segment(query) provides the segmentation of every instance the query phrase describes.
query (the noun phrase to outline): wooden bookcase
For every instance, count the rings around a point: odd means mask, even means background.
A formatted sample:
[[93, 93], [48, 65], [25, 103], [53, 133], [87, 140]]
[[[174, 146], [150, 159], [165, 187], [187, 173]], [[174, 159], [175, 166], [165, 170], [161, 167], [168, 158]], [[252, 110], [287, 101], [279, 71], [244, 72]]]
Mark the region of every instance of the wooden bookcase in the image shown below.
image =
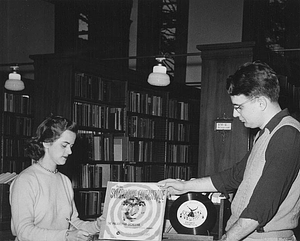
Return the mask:
[[[21, 91], [11, 91], [7, 90], [3, 87], [1, 91], [0, 96], [1, 101], [0, 112], [1, 116], [0, 120], [1, 126], [0, 132], [1, 144], [1, 152], [0, 173], [12, 172], [19, 173], [31, 164], [31, 160], [24, 157], [24, 141], [32, 136], [33, 126], [33, 119], [34, 115], [33, 110], [33, 80], [22, 79], [25, 85], [25, 89]], [[0, 84], [3, 86], [7, 78], [8, 74], [2, 74]]]
[[[196, 176], [195, 166], [197, 168], [198, 144], [199, 115], [200, 107], [199, 102], [200, 96], [200, 92], [193, 88], [178, 86], [174, 85], [170, 87], [159, 87], [141, 86], [129, 82], [128, 88], [127, 103], [127, 123], [128, 127], [126, 133], [129, 138], [128, 149], [127, 177], [126, 181], [157, 181], [168, 177], [184, 179], [188, 179]], [[176, 92], [180, 90], [180, 94]]]
[[36, 87], [35, 125], [39, 124], [45, 117], [51, 114], [60, 115], [74, 120], [80, 128], [75, 144], [72, 149], [73, 153], [65, 165], [60, 167], [60, 171], [69, 176], [72, 181], [75, 192], [75, 199], [80, 215], [83, 219], [92, 219], [99, 216], [101, 212], [101, 205], [104, 200], [107, 181], [129, 181], [136, 182], [140, 181], [155, 182], [168, 177], [187, 179], [195, 177], [197, 173], [200, 90], [190, 87], [173, 85], [166, 87], [153, 87], [146, 83], [147, 76], [132, 70], [124, 69], [117, 66], [112, 70], [99, 61], [77, 56], [48, 54], [31, 56], [34, 62]]
[[9, 201], [9, 184], [0, 184], [0, 230], [8, 230], [10, 229], [11, 217], [11, 213]]
[[[199, 172], [199, 176], [207, 176], [226, 169], [242, 159], [250, 147], [250, 132], [237, 118], [233, 118], [233, 109], [230, 97], [226, 91], [226, 79], [238, 69], [238, 67], [247, 62], [251, 62], [255, 59], [254, 48], [255, 44], [252, 42], [246, 42], [244, 43], [230, 43], [220, 44], [198, 45], [197, 49], [201, 51], [202, 64], [201, 99], [200, 124], [200, 129], [199, 162], [198, 168]], [[232, 121], [232, 130], [223, 132], [219, 131], [214, 131], [214, 121], [218, 119], [228, 119]]]
[[[0, 84], [3, 86], [0, 92], [0, 137], [0, 173], [20, 173], [25, 168], [31, 165], [31, 159], [24, 157], [24, 147], [23, 147], [25, 140], [32, 136], [33, 114], [33, 88], [32, 90], [33, 80], [22, 79], [25, 84], [25, 89], [21, 91], [10, 91], [5, 89], [4, 85], [9, 73], [0, 73]], [[11, 215], [9, 201], [9, 184], [0, 184], [0, 230], [9, 230], [10, 228]]]

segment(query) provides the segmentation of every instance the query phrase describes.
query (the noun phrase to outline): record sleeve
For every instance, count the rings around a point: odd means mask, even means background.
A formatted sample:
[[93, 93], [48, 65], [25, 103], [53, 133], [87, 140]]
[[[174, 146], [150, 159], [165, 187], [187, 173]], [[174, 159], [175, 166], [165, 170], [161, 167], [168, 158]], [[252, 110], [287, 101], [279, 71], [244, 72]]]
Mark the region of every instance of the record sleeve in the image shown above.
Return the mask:
[[149, 240], [160, 241], [162, 237], [165, 208], [167, 197], [167, 190], [160, 187], [157, 183], [131, 182], [112, 182], [108, 181], [107, 186], [103, 214], [105, 219], [104, 223], [101, 227], [99, 235], [99, 239], [128, 240]]
[[169, 216], [171, 224], [176, 231], [181, 234], [207, 235], [208, 235], [215, 224], [217, 219], [217, 211], [214, 205], [208, 197], [200, 193], [188, 193], [183, 195], [182, 195], [174, 201], [170, 208], [170, 212]]

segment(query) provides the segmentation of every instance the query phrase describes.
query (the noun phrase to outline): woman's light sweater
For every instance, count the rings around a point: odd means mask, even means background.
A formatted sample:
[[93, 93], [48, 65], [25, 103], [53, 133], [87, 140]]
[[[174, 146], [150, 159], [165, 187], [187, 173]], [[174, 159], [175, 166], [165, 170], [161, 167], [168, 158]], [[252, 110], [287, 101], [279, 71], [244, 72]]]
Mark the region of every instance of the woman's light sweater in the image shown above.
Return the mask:
[[66, 241], [65, 237], [66, 231], [70, 228], [66, 218], [69, 218], [79, 228], [89, 232], [94, 233], [99, 231], [96, 221], [92, 222], [86, 222], [79, 219], [77, 210], [75, 206], [73, 189], [70, 181], [68, 177], [61, 173], [52, 173], [45, 170], [37, 164], [33, 164], [33, 165], [24, 170], [14, 181], [11, 185], [10, 190], [10, 199], [12, 214], [11, 226], [13, 235], [17, 236], [16, 240], [25, 241]]

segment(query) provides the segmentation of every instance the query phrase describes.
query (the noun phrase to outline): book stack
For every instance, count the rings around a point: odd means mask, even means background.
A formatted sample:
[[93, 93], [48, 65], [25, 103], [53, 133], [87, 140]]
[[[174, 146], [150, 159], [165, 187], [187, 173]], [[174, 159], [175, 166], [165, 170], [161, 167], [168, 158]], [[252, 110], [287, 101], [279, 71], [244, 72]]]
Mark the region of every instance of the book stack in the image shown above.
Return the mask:
[[5, 91], [4, 96], [4, 111], [9, 112], [19, 113], [24, 114], [31, 114], [32, 110], [31, 106], [32, 106], [31, 100], [30, 96], [26, 95], [17, 95], [10, 93], [6, 93]]
[[152, 95], [148, 93], [144, 92], [129, 91], [129, 111], [133, 112], [146, 114], [158, 116], [163, 116], [163, 104], [164, 100], [162, 96]]
[[9, 173], [11, 172], [8, 172], [0, 174], [0, 184], [10, 184], [14, 179], [17, 175], [15, 172]]
[[9, 185], [12, 181], [17, 175], [16, 173], [12, 173], [6, 172], [8, 173], [4, 173], [0, 174], [0, 230], [5, 230], [9, 229], [10, 225], [11, 214], [10, 210], [9, 197]]
[[104, 191], [99, 191], [93, 190], [95, 191], [89, 190], [91, 191], [80, 191], [75, 195], [75, 199], [76, 205], [81, 216], [97, 216], [101, 215], [101, 207], [102, 199], [104, 196]]

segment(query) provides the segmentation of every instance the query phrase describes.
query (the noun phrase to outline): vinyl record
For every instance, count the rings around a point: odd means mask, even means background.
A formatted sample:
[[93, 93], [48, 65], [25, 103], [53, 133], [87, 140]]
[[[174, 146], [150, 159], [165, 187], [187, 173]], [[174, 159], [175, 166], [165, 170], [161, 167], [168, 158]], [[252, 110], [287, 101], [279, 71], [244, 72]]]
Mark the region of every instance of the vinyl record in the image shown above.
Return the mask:
[[214, 226], [216, 222], [217, 218], [217, 211], [214, 205], [208, 197], [200, 193], [189, 193], [182, 195], [177, 199], [173, 203], [170, 208], [169, 218], [172, 226], [178, 233], [183, 234], [191, 234], [208, 235], [211, 230]]

